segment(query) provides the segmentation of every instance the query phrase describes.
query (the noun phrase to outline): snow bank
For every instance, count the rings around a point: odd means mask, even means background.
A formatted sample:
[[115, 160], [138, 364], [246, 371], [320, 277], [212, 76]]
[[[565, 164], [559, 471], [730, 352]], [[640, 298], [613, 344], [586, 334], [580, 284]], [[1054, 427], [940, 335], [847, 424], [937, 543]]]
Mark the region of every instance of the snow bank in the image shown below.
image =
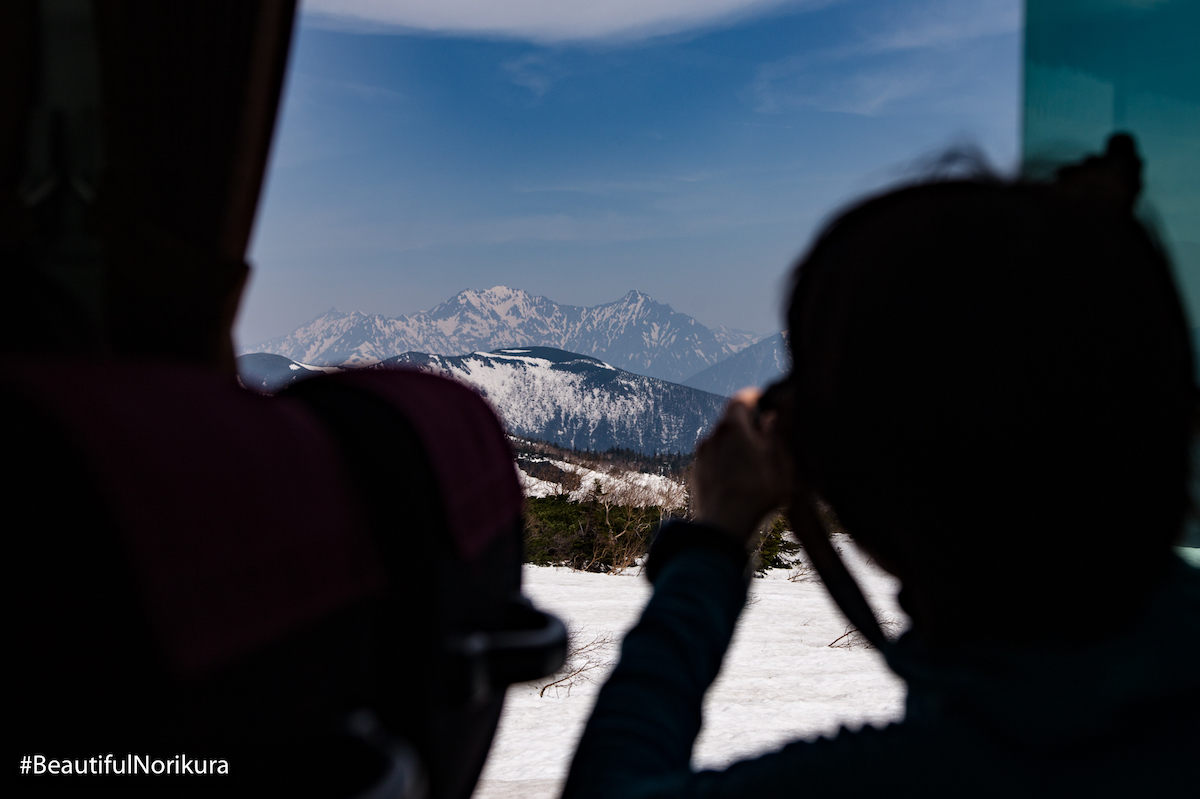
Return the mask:
[[581, 480], [580, 487], [569, 494], [573, 501], [582, 501], [587, 498], [598, 480], [604, 493], [615, 503], [640, 507], [655, 505], [671, 508], [685, 507], [687, 500], [687, 491], [683, 484], [666, 476], [630, 471], [615, 473], [594, 470], [581, 465], [552, 460], [552, 464], [565, 471], [578, 474]]
[[595, 470], [585, 466], [548, 458], [537, 459], [549, 463], [565, 472], [576, 474], [580, 477], [580, 487], [567, 493], [561, 484], [532, 477], [517, 465], [518, 477], [526, 497], [539, 497], [566, 495], [574, 502], [582, 502], [588, 498], [598, 480], [605, 496], [615, 504], [639, 507], [658, 506], [672, 509], [686, 507], [688, 496], [686, 486], [681, 482], [666, 476], [633, 471], [611, 472]]
[[517, 470], [518, 476], [524, 495], [528, 497], [542, 498], [548, 496], [556, 496], [564, 493], [562, 485], [530, 476], [518, 466]]

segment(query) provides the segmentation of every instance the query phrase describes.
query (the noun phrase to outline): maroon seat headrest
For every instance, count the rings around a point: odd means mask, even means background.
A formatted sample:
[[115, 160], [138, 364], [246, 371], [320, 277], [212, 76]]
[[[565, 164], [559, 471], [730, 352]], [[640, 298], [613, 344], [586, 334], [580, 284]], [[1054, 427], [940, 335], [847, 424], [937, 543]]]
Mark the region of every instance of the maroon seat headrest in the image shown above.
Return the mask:
[[397, 410], [415, 429], [440, 487], [450, 533], [459, 557], [471, 561], [480, 555], [494, 538], [511, 530], [521, 511], [523, 497], [506, 436], [494, 412], [474, 389], [450, 379], [410, 369], [354, 370], [318, 379], [368, 392]]
[[337, 448], [325, 429], [297, 402], [260, 397], [207, 370], [178, 364], [19, 363], [3, 379], [46, 409], [79, 444], [111, 505], [140, 581], [144, 599], [173, 669], [180, 675], [195, 675], [217, 668], [378, 590], [382, 578]]

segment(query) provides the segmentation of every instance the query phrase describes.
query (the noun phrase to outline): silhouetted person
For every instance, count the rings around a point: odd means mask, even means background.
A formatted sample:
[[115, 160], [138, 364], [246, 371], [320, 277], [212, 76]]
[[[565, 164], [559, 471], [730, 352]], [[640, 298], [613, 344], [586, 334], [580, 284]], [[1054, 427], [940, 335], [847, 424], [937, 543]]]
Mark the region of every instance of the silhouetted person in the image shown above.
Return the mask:
[[[601, 695], [572, 764], [566, 797], [969, 796], [1196, 796], [1200, 728], [1200, 574], [1172, 554], [1188, 505], [1189, 444], [1196, 397], [1188, 330], [1166, 257], [1130, 211], [1140, 185], [1140, 166], [1129, 137], [1113, 137], [1106, 155], [1063, 170], [1052, 186], [981, 179], [932, 182], [892, 191], [856, 205], [829, 224], [797, 268], [788, 316], [794, 371], [762, 401], [753, 390], [737, 396], [710, 438], [698, 447], [693, 489], [697, 522], [667, 524], [652, 547], [648, 571], [656, 590]], [[721, 771], [692, 772], [689, 762], [704, 693], [716, 676], [746, 595], [746, 544], [767, 512], [786, 504], [800, 538], [820, 552], [812, 505], [814, 495], [829, 503], [854, 539], [903, 585], [899, 598], [913, 625], [897, 642], [879, 641], [888, 665], [908, 683], [904, 721], [789, 746]], [[831, 592], [864, 632], [873, 626], [859, 594], [829, 568]]]

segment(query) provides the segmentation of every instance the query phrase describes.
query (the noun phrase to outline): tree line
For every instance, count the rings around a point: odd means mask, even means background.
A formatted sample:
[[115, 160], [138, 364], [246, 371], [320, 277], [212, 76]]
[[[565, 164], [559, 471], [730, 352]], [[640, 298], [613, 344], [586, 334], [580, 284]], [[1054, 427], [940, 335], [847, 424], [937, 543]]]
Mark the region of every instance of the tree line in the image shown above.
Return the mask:
[[[655, 531], [664, 520], [672, 517], [691, 518], [691, 508], [685, 488], [692, 462], [691, 454], [667, 453], [646, 454], [619, 447], [601, 452], [575, 451], [546, 442], [515, 438], [513, 442], [518, 464], [530, 476], [563, 486], [561, 494], [527, 498], [524, 527], [525, 562], [541, 565], [560, 565], [591, 572], [617, 572], [639, 565], [647, 553]], [[786, 519], [779, 513], [765, 521], [756, 554], [756, 569], [790, 568], [800, 548], [787, 533]], [[631, 472], [662, 475], [676, 484], [679, 490], [664, 492], [626, 481], [606, 488], [598, 479], [584, 489], [580, 475], [552, 462], [582, 466], [593, 471], [617, 475]]]

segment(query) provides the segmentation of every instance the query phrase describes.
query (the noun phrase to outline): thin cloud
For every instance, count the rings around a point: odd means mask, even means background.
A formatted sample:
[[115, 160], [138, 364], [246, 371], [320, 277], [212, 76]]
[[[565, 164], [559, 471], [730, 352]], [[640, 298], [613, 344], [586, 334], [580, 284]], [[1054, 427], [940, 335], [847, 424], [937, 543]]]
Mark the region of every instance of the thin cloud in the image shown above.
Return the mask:
[[[980, 3], [965, 3], [946, 0], [897, 4], [890, 15], [874, 16], [859, 27], [858, 37], [847, 43], [762, 64], [749, 89], [755, 110], [768, 114], [799, 106], [869, 116], [884, 114], [909, 101], [930, 97], [967, 82], [983, 66], [966, 51], [972, 43], [983, 38], [1018, 33], [1021, 25], [1020, 3], [1014, 0]], [[963, 56], [947, 62], [946, 53], [955, 50]]]
[[531, 53], [502, 64], [503, 71], [511, 82], [529, 90], [540, 99], [555, 82], [566, 74], [563, 70], [555, 65], [545, 53]]
[[391, 88], [346, 81], [341, 83], [346, 92], [363, 99], [370, 100], [383, 100], [387, 101], [403, 99], [403, 94]]
[[501, 3], [494, 0], [304, 0], [302, 10], [308, 20], [318, 24], [352, 30], [403, 31], [523, 39], [542, 42], [562, 42], [596, 40], [633, 40], [676, 33], [753, 16], [788, 7], [811, 9], [827, 6], [840, 0], [604, 0], [510, 0]]
[[963, 2], [959, 0], [932, 0], [928, 2], [897, 4], [892, 15], [873, 21], [872, 29], [866, 31], [860, 46], [862, 52], [877, 52], [954, 47], [979, 38], [1016, 32], [1021, 29], [1021, 4], [1012, 0], [989, 0], [985, 2]]
[[868, 116], [877, 116], [891, 109], [898, 102], [927, 94], [933, 89], [953, 82], [955, 76], [925, 64], [890, 64], [874, 66], [860, 66], [856, 69], [834, 72], [824, 69], [813, 69], [810, 59], [800, 57], [767, 64], [760, 70], [753, 87], [757, 112], [774, 113], [790, 108], [808, 106], [824, 110]]

